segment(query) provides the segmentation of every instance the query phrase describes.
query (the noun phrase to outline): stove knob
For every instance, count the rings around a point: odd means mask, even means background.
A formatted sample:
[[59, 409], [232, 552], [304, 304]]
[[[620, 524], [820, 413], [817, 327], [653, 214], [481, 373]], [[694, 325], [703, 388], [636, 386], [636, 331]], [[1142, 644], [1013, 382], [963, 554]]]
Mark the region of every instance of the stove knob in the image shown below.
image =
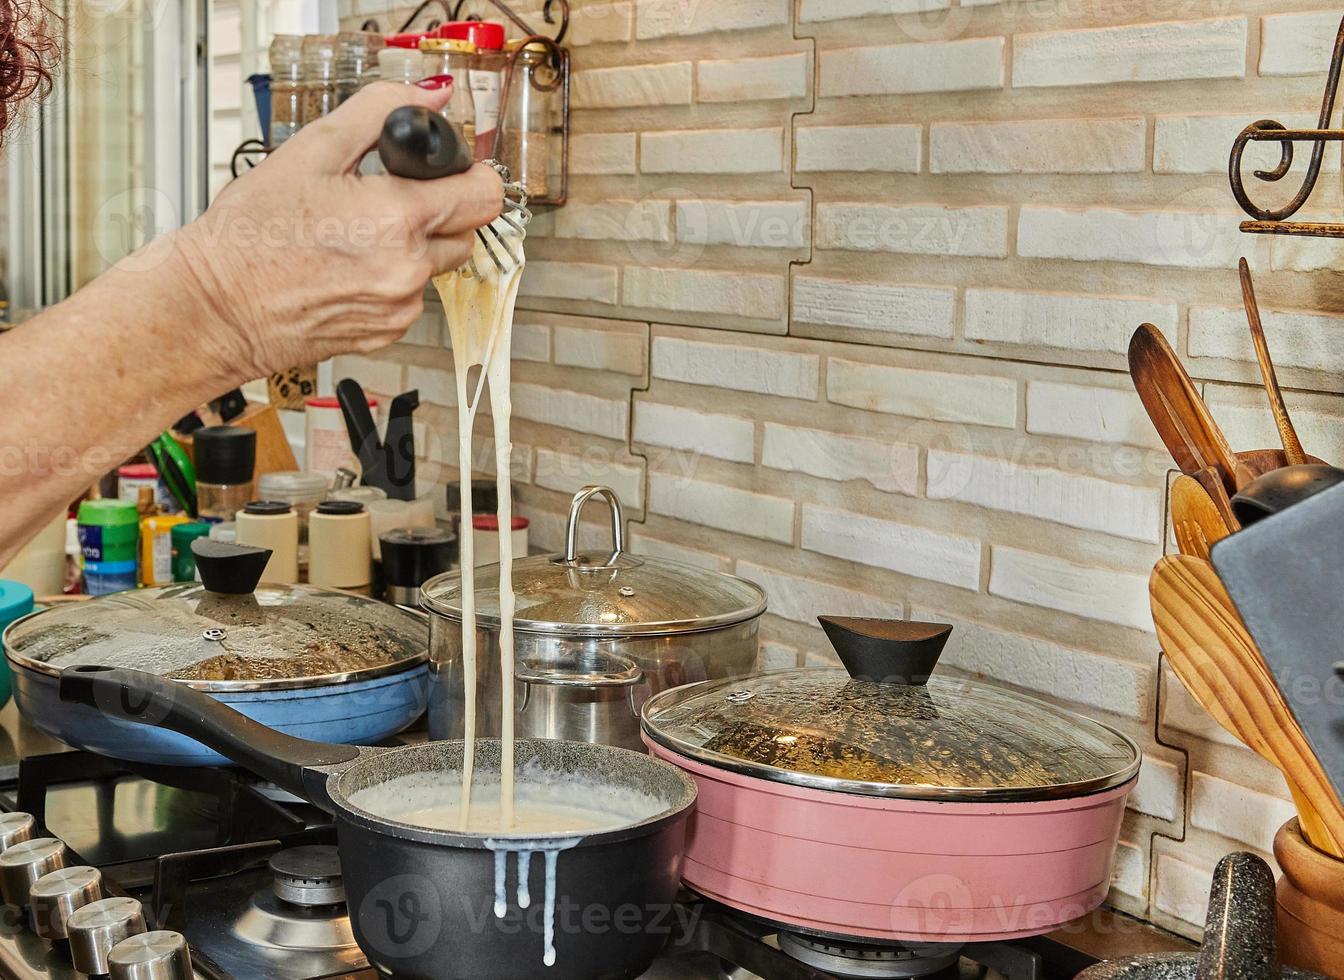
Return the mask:
[[95, 867], [75, 866], [52, 871], [35, 881], [30, 890], [30, 920], [34, 931], [43, 939], [54, 940], [67, 938], [67, 923], [74, 911], [101, 898], [102, 875]]
[[32, 839], [35, 835], [35, 820], [30, 814], [19, 812], [7, 812], [0, 815], [0, 853], [15, 844]]
[[154, 931], [131, 937], [122, 941], [112, 948], [108, 955], [109, 970], [112, 980], [192, 980], [193, 972], [188, 943], [180, 933], [169, 931]]
[[67, 850], [64, 843], [54, 838], [34, 838], [13, 845], [0, 854], [0, 889], [7, 904], [22, 907], [28, 905], [30, 888], [37, 879], [50, 872], [65, 867]]
[[145, 921], [142, 906], [138, 900], [127, 897], [113, 897], [93, 902], [75, 911], [67, 922], [71, 959], [76, 970], [83, 975], [103, 975], [109, 973], [108, 955], [113, 946], [125, 939], [145, 932]]

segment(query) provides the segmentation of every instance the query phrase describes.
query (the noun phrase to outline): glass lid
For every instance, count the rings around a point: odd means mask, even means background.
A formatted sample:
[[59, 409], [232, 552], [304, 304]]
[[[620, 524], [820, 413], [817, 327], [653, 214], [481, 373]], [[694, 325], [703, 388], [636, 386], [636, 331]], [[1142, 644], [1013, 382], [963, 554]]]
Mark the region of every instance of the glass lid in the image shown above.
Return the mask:
[[[570, 510], [567, 553], [518, 559], [513, 563], [512, 578], [517, 600], [514, 628], [518, 631], [588, 635], [658, 634], [713, 629], [752, 619], [764, 612], [767, 597], [759, 587], [746, 580], [672, 560], [628, 554], [624, 550], [622, 513], [613, 491], [592, 486], [577, 494]], [[579, 510], [594, 495], [604, 496], [612, 506], [613, 549], [610, 554], [592, 555], [579, 553], [576, 542]], [[432, 578], [422, 587], [422, 606], [456, 621], [462, 618], [462, 579], [459, 570]], [[499, 565], [475, 569], [476, 620], [481, 627], [499, 626]]]
[[[815, 788], [863, 795], [949, 801], [1027, 801], [1078, 796], [1121, 785], [1137, 774], [1141, 754], [1132, 740], [1117, 731], [1051, 704], [985, 683], [927, 676], [951, 628], [934, 637], [920, 624], [822, 618], [848, 669], [790, 669], [734, 679], [708, 681], [659, 693], [644, 704], [643, 729], [655, 742], [693, 759], [752, 776]], [[899, 666], [891, 673], [867, 669], [879, 655], [901, 664], [912, 648], [937, 646], [921, 677]], [[873, 641], [872, 633], [902, 626], [906, 637], [882, 636], [858, 654], [844, 652], [837, 630], [859, 631], [858, 638]]]
[[421, 616], [369, 598], [305, 585], [249, 584], [247, 592], [227, 592], [207, 572], [199, 551], [255, 552], [259, 550], [197, 541], [198, 566], [209, 585], [185, 583], [129, 591], [83, 601], [58, 604], [13, 623], [4, 633], [5, 654], [19, 665], [52, 675], [71, 665], [92, 664], [139, 669], [184, 682], [206, 691], [236, 691], [317, 686], [396, 672], [427, 660], [428, 628]]

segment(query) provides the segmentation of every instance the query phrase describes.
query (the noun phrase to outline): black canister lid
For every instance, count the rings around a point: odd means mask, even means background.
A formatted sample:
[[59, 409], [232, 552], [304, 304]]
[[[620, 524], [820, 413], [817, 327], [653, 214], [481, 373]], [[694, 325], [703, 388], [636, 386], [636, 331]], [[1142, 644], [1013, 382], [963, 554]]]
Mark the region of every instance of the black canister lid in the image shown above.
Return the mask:
[[244, 514], [260, 516], [278, 516], [290, 513], [292, 509], [291, 505], [285, 501], [263, 500], [258, 500], [247, 503], [244, 508]]
[[456, 555], [456, 537], [449, 532], [438, 528], [407, 528], [390, 530], [380, 536], [381, 554], [383, 573], [387, 585], [406, 588], [419, 588], [423, 583], [449, 569]]
[[352, 516], [362, 513], [365, 509], [363, 504], [356, 500], [324, 500], [316, 506], [316, 513], [331, 516]]
[[241, 485], [252, 482], [256, 456], [256, 431], [238, 426], [210, 426], [198, 430], [193, 434], [194, 460], [198, 482], [219, 485]]
[[[473, 479], [472, 487], [473, 511], [477, 513], [492, 513], [498, 510], [498, 495], [496, 482], [492, 479]], [[447, 485], [447, 509], [450, 514], [458, 514], [461, 510], [461, 483], [454, 482]]]

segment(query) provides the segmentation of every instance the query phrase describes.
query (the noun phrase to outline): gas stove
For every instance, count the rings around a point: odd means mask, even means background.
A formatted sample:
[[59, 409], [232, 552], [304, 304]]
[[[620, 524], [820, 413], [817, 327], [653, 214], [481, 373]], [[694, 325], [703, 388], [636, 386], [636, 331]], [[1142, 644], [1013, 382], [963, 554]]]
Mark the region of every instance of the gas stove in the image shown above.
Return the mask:
[[[65, 842], [67, 866], [88, 865], [100, 870], [102, 895], [139, 901], [146, 928], [180, 934], [190, 947], [194, 980], [377, 980], [354, 940], [345, 906], [334, 830], [325, 814], [240, 770], [129, 766], [62, 746], [21, 725], [11, 704], [0, 713], [0, 812], [32, 814], [39, 834]], [[663, 955], [640, 980], [819, 980], [928, 977], [934, 980], [1049, 980], [1071, 976], [1100, 958], [1189, 947], [1174, 938], [1110, 912], [1060, 934], [1009, 943], [899, 947], [857, 943], [838, 937], [782, 931], [687, 893], [676, 910], [676, 925]], [[69, 943], [46, 941], [33, 932], [27, 916], [6, 905], [0, 931], [0, 978], [78, 980]]]

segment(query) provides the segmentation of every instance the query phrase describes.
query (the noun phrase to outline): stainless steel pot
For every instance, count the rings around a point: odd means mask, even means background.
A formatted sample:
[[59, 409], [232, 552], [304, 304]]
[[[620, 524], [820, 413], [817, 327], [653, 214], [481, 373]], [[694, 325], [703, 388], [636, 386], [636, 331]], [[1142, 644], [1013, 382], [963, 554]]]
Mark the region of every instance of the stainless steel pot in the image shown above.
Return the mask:
[[[746, 675], [756, 670], [759, 620], [767, 605], [764, 591], [746, 580], [667, 559], [630, 554], [624, 548], [624, 519], [617, 495], [607, 487], [587, 487], [574, 496], [568, 516], [566, 553], [531, 557], [514, 562], [513, 579], [518, 602], [514, 625], [516, 723], [520, 734], [596, 742], [642, 750], [638, 714], [645, 700], [661, 691], [696, 681]], [[460, 570], [437, 576], [422, 587], [421, 604], [431, 614], [429, 727], [432, 739], [463, 738], [462, 583]], [[477, 735], [492, 738], [500, 734], [498, 565], [476, 569], [477, 652]], [[595, 557], [578, 552], [577, 537], [582, 507], [596, 495], [610, 503], [613, 547], [609, 555]]]

